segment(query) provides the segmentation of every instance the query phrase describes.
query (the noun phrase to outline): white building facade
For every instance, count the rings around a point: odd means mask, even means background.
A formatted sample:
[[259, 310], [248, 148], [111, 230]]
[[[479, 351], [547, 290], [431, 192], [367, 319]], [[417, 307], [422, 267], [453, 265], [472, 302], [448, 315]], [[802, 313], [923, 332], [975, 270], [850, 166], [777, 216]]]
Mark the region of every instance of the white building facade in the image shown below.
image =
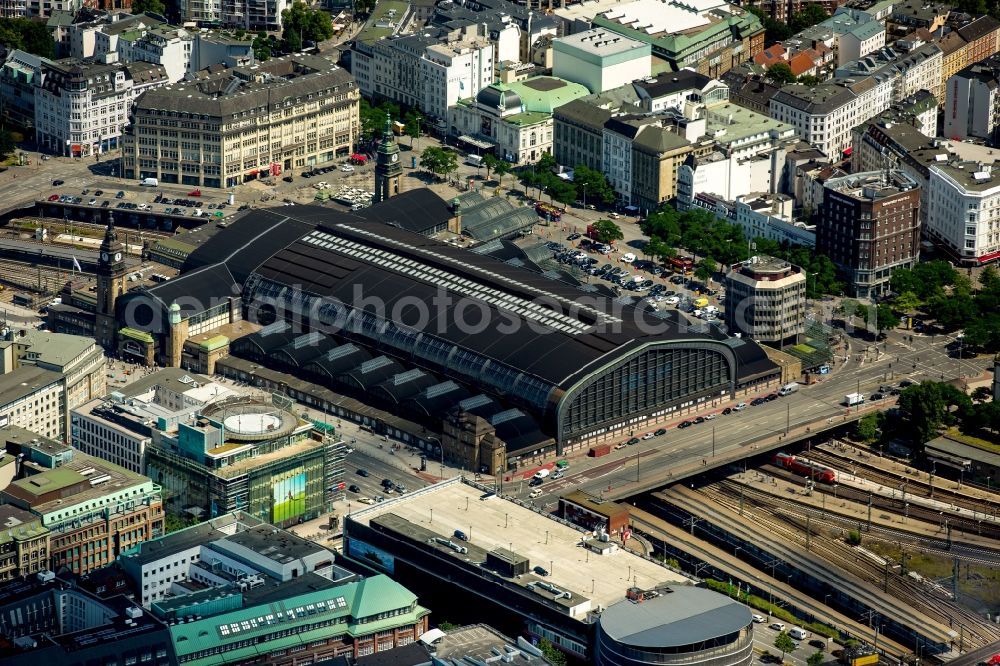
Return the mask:
[[933, 240], [943, 246], [964, 263], [980, 265], [1000, 259], [1000, 174], [993, 173], [992, 166], [983, 163], [954, 161], [946, 163], [930, 165], [927, 204], [926, 230]]
[[553, 40], [553, 75], [586, 86], [591, 93], [599, 93], [651, 76], [651, 45], [600, 28], [596, 28]]

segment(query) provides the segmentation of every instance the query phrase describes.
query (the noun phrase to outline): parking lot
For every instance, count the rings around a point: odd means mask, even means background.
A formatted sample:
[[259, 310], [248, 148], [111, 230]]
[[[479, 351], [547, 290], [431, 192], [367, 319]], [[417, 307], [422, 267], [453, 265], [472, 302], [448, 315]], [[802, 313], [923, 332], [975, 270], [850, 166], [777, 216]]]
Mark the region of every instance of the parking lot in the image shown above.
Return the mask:
[[48, 195], [45, 200], [55, 202], [105, 209], [147, 211], [172, 215], [221, 219], [237, 210], [243, 210], [247, 206], [231, 206], [224, 200], [218, 200], [218, 197], [204, 196], [201, 190], [196, 188], [187, 192], [185, 196], [166, 195], [155, 187], [141, 190], [85, 188], [78, 190], [66, 186], [64, 181], [57, 179], [52, 182], [52, 188], [60, 190], [72, 189], [70, 192], [58, 192]]
[[692, 260], [676, 259], [682, 272], [676, 272], [673, 268], [662, 266], [653, 261], [641, 259], [633, 252], [615, 253], [611, 246], [596, 243], [578, 233], [568, 235], [565, 243], [553, 241], [546, 243], [555, 260], [571, 269], [582, 277], [602, 280], [619, 294], [633, 296], [654, 309], [676, 308], [709, 322], [716, 321], [722, 316], [721, 304], [725, 302], [724, 290], [712, 288], [683, 273]]

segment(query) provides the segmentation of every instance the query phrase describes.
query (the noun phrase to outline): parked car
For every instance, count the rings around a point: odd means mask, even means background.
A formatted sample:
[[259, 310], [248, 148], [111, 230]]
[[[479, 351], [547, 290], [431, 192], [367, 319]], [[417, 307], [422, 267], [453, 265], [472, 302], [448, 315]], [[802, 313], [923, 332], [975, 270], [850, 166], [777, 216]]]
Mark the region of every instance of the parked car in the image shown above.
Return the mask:
[[771, 629], [781, 632], [785, 630], [785, 626], [784, 623], [778, 622], [774, 622], [769, 625]]
[[655, 437], [659, 437], [665, 435], [668, 431], [664, 428], [660, 428], [655, 431], [654, 434]]
[[540, 566], [535, 566], [533, 569], [534, 573], [535, 573], [540, 576], [548, 576], [549, 572], [544, 568]]
[[685, 421], [680, 422], [677, 426], [677, 428], [682, 429], [689, 427], [694, 424], [690, 421], [685, 420]]
[[125, 197], [125, 192], [123, 191], [118, 191], [115, 196], [116, 199], [121, 199]]
[[371, 475], [370, 474], [366, 469], [360, 468], [356, 471], [358, 475], [364, 477], [368, 477]]
[[637, 444], [641, 441], [639, 438], [634, 437], [629, 439], [626, 443], [629, 447], [630, 446]]
[[348, 488], [349, 492], [356, 493], [360, 493], [361, 491], [360, 487], [359, 486], [355, 484], [351, 484]]
[[534, 499], [542, 495], [543, 491], [539, 488], [535, 488], [528, 495], [529, 499]]
[[764, 617], [758, 614], [753, 614], [752, 617], [752, 621], [755, 623], [763, 623], [766, 621]]
[[52, 194], [48, 199], [48, 201], [52, 202], [53, 201], [57, 201], [60, 199], [60, 195], [56, 194]]
[[641, 436], [642, 441], [643, 440], [647, 440], [652, 439], [656, 435], [652, 432], [648, 432]]

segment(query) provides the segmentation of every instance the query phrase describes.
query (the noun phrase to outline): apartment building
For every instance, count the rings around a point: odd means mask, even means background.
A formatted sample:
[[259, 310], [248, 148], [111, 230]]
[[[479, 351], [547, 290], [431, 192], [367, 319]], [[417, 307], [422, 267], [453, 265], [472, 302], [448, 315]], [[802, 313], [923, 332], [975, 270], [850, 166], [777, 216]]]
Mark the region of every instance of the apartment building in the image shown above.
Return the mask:
[[864, 172], [827, 180], [817, 223], [817, 250], [830, 258], [846, 276], [848, 291], [857, 298], [874, 298], [889, 291], [889, 281], [893, 269], [911, 267], [918, 261], [920, 237], [920, 187], [918, 182], [901, 170]]
[[9, 426], [0, 429], [0, 439], [9, 455], [22, 456], [21, 468], [17, 479], [0, 491], [0, 503], [11, 505], [38, 517], [49, 532], [48, 568], [55, 571], [64, 566], [79, 576], [109, 564], [125, 549], [161, 534], [163, 529], [163, 514], [159, 488], [148, 478], [75, 450], [69, 446], [24, 429]]
[[123, 65], [118, 63], [104, 64], [73, 59], [44, 63], [35, 88], [35, 140], [43, 151], [65, 156], [80, 157], [99, 155], [120, 147], [122, 131], [128, 121], [129, 110], [136, 97], [146, 91], [167, 83], [166, 73], [162, 66], [139, 62]]
[[22, 367], [36, 367], [62, 374], [65, 406], [64, 415], [66, 422], [59, 437], [68, 438], [68, 417], [69, 411], [105, 393], [106, 389], [106, 358], [103, 351], [92, 338], [81, 336], [31, 330], [13, 340], [0, 342], [0, 373], [6, 374]]
[[994, 55], [981, 62], [973, 64], [959, 71], [947, 81], [947, 94], [944, 107], [944, 135], [950, 138], [963, 139], [974, 137], [984, 139], [992, 145], [997, 145], [1000, 118], [1000, 56]]
[[860, 59], [843, 65], [837, 68], [835, 76], [842, 79], [856, 79], [870, 76], [880, 81], [892, 80], [892, 102], [899, 101], [921, 90], [928, 90], [938, 99], [943, 98], [942, 67], [943, 53], [938, 45], [931, 43], [924, 43], [919, 40], [899, 40], [893, 46], [880, 49]]
[[806, 329], [806, 275], [802, 269], [783, 260], [768, 256], [757, 255], [730, 271], [725, 276], [727, 299], [725, 311], [725, 321], [730, 334], [739, 333], [757, 342], [772, 344], [796, 344]]
[[966, 161], [952, 158], [929, 165], [929, 187], [926, 227], [928, 237], [958, 263], [967, 266], [983, 265], [1000, 259], [1000, 180], [995, 171], [996, 163]]
[[123, 168], [127, 178], [156, 177], [160, 182], [212, 187], [229, 187], [255, 179], [329, 163], [352, 152], [359, 132], [359, 92], [351, 75], [323, 56], [293, 55], [274, 59], [249, 67], [239, 67], [210, 74], [196, 80], [184, 81], [149, 91], [135, 102], [133, 120], [123, 140]]
[[447, 127], [448, 110], [461, 99], [474, 98], [480, 90], [495, 81], [498, 64], [495, 45], [488, 39], [474, 36], [470, 37], [448, 31], [432, 29], [423, 34], [377, 40], [370, 43], [358, 42], [352, 52], [352, 71], [356, 74], [358, 89], [368, 98], [393, 101], [411, 107], [419, 107], [430, 123]]
[[791, 125], [800, 137], [824, 153], [830, 161], [837, 161], [850, 146], [852, 128], [887, 109], [892, 102], [893, 82], [891, 78], [880, 80], [873, 77], [865, 77], [860, 79], [838, 79], [811, 87], [798, 84], [783, 87], [770, 101], [769, 114], [772, 118]]

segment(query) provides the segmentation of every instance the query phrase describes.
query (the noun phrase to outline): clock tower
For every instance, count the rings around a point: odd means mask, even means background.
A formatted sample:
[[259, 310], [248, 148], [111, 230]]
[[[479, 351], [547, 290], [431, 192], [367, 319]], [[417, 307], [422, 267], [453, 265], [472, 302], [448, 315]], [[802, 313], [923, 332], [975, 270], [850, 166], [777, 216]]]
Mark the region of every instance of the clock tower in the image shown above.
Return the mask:
[[399, 193], [399, 182], [402, 171], [402, 167], [399, 162], [400, 157], [398, 144], [393, 136], [390, 118], [387, 113], [383, 137], [377, 148], [375, 171], [375, 180], [374, 203], [382, 202]]
[[100, 249], [96, 276], [97, 282], [97, 301], [95, 313], [95, 327], [94, 336], [98, 343], [107, 349], [114, 349], [116, 342], [116, 337], [119, 326], [115, 316], [115, 305], [117, 298], [123, 294], [125, 289], [127, 267], [124, 260], [125, 248], [119, 238], [114, 226], [113, 213], [108, 213], [108, 223]]

